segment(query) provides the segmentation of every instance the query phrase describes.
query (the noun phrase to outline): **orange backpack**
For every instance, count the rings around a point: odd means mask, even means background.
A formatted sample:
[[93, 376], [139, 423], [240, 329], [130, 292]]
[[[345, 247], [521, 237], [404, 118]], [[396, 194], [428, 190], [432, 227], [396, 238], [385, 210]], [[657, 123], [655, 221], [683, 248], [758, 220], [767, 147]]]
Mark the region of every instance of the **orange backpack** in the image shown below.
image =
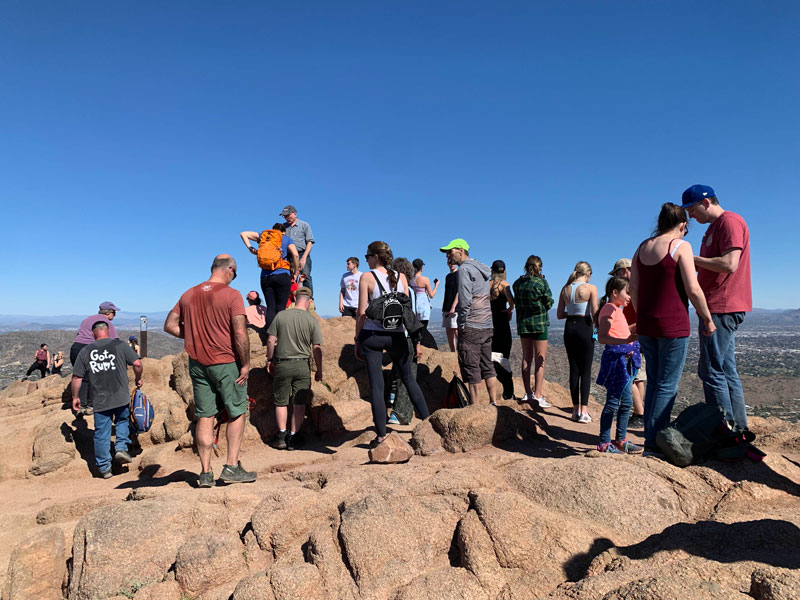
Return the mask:
[[281, 256], [281, 251], [282, 241], [284, 233], [278, 230], [273, 229], [269, 229], [263, 231], [260, 235], [257, 256], [257, 261], [260, 268], [273, 271], [277, 269], [290, 269], [289, 262]]

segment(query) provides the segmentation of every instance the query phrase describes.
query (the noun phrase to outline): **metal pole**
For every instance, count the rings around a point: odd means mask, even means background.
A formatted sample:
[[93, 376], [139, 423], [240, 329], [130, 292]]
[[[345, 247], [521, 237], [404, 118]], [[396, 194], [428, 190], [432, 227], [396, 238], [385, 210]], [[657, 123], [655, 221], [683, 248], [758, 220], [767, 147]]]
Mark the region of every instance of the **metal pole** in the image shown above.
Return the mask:
[[140, 318], [140, 357], [145, 358], [147, 355], [147, 317], [143, 315]]

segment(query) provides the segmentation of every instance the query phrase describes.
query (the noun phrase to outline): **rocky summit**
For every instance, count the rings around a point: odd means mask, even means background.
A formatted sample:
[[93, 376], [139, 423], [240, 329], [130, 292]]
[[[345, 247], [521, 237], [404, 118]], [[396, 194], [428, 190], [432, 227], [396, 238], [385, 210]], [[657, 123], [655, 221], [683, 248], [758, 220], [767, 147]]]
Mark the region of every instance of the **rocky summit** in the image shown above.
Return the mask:
[[[369, 453], [372, 433], [366, 367], [353, 356], [353, 320], [338, 318], [322, 321], [325, 381], [315, 382], [304, 429], [304, 443], [297, 451], [275, 450], [266, 444], [276, 432], [270, 378], [265, 369], [265, 351], [251, 333], [253, 367], [248, 394], [256, 402], [249, 415], [242, 453], [243, 466], [258, 473], [257, 482], [197, 489], [199, 461], [193, 449], [193, 398], [186, 354], [144, 360], [144, 390], [157, 410], [153, 429], [139, 437], [131, 465], [115, 468], [112, 479], [92, 477], [92, 417], [76, 417], [69, 407], [70, 394], [61, 377], [14, 383], [0, 393], [0, 503], [5, 520], [0, 535], [0, 559], [7, 567], [1, 586], [3, 600], [134, 600], [491, 599], [613, 600], [732, 599], [788, 600], [800, 598], [800, 426], [775, 419], [751, 419], [757, 446], [767, 454], [763, 462], [708, 462], [682, 469], [655, 458], [597, 453], [600, 404], [590, 403], [594, 424], [572, 423], [569, 393], [549, 382], [544, 393], [554, 407], [542, 411], [508, 400], [493, 408], [485, 397], [466, 409], [440, 409], [456, 364], [455, 354], [424, 350], [417, 376], [432, 412], [430, 419], [392, 428], [391, 440]], [[225, 453], [223, 424], [214, 471], [220, 473]], [[631, 439], [641, 443], [641, 430], [633, 429]]]

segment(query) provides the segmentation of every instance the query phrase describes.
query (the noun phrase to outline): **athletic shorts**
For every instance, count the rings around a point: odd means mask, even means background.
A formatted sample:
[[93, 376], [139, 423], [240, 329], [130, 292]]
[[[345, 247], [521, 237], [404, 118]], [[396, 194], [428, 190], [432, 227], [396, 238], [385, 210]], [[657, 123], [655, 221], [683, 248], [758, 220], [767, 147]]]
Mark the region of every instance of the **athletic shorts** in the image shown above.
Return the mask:
[[548, 341], [548, 329], [543, 332], [533, 333], [526, 333], [520, 334], [520, 338], [525, 339], [530, 339], [538, 341]]
[[444, 312], [442, 314], [442, 328], [448, 328], [457, 329], [457, 314], [455, 314], [451, 317], [447, 317], [448, 313]]
[[641, 365], [638, 372], [634, 378], [634, 382], [646, 382], [647, 380], [646, 372], [645, 367], [645, 358], [643, 352], [641, 355]]
[[248, 405], [247, 398], [247, 384], [241, 385], [236, 383], [239, 373], [239, 367], [236, 362], [207, 366], [189, 358], [189, 372], [193, 386], [195, 413], [196, 418], [214, 417], [226, 409], [230, 418], [234, 419], [247, 412]]
[[274, 404], [281, 407], [288, 406], [291, 399], [295, 405], [305, 405], [312, 395], [311, 386], [310, 365], [308, 359], [298, 360], [278, 361], [275, 365], [273, 384]]
[[493, 329], [477, 329], [467, 327], [460, 331], [457, 347], [459, 364], [463, 380], [467, 383], [476, 384], [491, 377], [497, 377], [491, 357], [491, 345], [493, 334]]

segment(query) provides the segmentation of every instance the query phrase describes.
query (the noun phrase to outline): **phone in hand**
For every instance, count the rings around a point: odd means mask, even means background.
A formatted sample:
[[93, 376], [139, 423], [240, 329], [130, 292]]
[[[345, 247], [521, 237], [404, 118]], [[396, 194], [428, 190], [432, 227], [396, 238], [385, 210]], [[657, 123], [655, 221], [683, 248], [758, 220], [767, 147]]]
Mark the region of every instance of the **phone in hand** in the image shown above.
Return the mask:
[[439, 282], [438, 278], [436, 278], [433, 280], [434, 284], [437, 284]]

